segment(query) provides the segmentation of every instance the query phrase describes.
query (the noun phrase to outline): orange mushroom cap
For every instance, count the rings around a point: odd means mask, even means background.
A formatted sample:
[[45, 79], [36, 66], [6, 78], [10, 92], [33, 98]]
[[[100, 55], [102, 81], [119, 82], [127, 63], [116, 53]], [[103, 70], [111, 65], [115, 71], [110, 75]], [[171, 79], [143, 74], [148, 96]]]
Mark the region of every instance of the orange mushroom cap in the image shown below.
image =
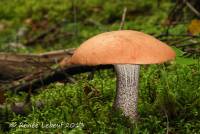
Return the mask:
[[145, 34], [141, 32], [129, 30], [120, 30], [122, 31], [118, 31], [106, 32], [95, 36], [82, 43], [80, 47], [76, 50], [72, 57], [70, 61], [73, 64], [93, 65], [106, 64], [148, 64], [161, 63], [165, 61], [167, 61], [174, 58], [175, 56], [175, 52], [168, 46], [164, 43], [160, 41], [152, 36]]

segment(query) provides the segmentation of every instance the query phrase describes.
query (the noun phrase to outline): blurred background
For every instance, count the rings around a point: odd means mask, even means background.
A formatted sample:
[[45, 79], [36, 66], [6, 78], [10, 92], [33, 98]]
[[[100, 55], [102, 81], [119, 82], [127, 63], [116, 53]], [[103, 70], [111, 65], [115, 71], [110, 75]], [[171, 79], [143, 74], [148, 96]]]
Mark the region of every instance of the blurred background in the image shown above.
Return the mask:
[[[200, 133], [200, 61], [200, 0], [0, 0], [0, 51], [3, 57], [5, 53], [26, 54], [38, 54], [57, 50], [61, 50], [78, 47], [84, 41], [93, 36], [103, 32], [117, 30], [119, 29], [123, 14], [125, 14], [124, 29], [141, 31], [154, 36], [171, 46], [176, 52], [177, 56], [175, 60], [169, 63], [160, 65], [154, 65], [142, 67], [141, 78], [139, 107], [140, 121], [133, 126], [130, 122], [119, 114], [112, 111], [112, 102], [114, 98], [115, 86], [115, 73], [111, 70], [106, 70], [98, 71], [93, 74], [92, 79], [86, 74], [76, 75], [69, 83], [57, 82], [44, 87], [35, 94], [30, 93], [29, 91], [17, 93], [9, 90], [25, 81], [30, 77], [24, 79], [24, 72], [26, 72], [25, 76], [34, 70], [38, 70], [38, 66], [31, 69], [29, 65], [22, 64], [19, 72], [12, 74], [12, 80], [6, 76], [7, 79], [0, 79], [0, 99], [0, 103], [5, 104], [0, 106], [0, 133], [43, 133], [45, 132], [58, 134], [63, 133], [117, 133], [121, 134], [126, 133], [152, 134], [157, 133], [161, 134], [165, 133], [170, 134], [184, 133], [188, 134], [195, 133]], [[76, 123], [64, 128], [41, 128], [41, 122], [48, 123], [52, 122], [57, 123]], [[18, 127], [20, 123], [27, 124], [39, 123], [37, 130], [30, 127], [26, 129]], [[0, 78], [6, 78], [4, 77], [13, 71], [0, 71]], [[2, 60], [3, 67], [0, 63], [0, 70], [6, 69]], [[39, 73], [46, 72], [42, 68]], [[19, 74], [23, 74], [23, 77], [18, 78]], [[51, 69], [56, 69], [54, 65]], [[29, 71], [24, 71], [27, 67]], [[38, 72], [36, 72], [39, 79]]]
[[[197, 39], [188, 35], [199, 35], [199, 27], [200, 23], [198, 19], [200, 16], [199, 10], [200, 4], [198, 0], [192, 0], [188, 1], [184, 0], [150, 0], [146, 1], [142, 0], [126, 0], [122, 1], [116, 0], [103, 1], [99, 0], [63, 0], [65, 1], [57, 0], [43, 0], [39, 1], [33, 0], [25, 1], [27, 0], [1, 0], [0, 4], [1, 6], [0, 13], [0, 50], [3, 51], [28, 53], [33, 52], [37, 53], [51, 50], [68, 48], [72, 47], [76, 47], [82, 42], [92, 36], [107, 31], [118, 30], [124, 8], [127, 8], [125, 24], [123, 29], [129, 29], [141, 31], [155, 36], [171, 45], [180, 47], [188, 52], [199, 52], [199, 48], [194, 50], [198, 45], [188, 45], [193, 48], [186, 49], [187, 45], [182, 43], [182, 39], [185, 39], [187, 35], [193, 39]], [[188, 38], [188, 44], [194, 44]]]

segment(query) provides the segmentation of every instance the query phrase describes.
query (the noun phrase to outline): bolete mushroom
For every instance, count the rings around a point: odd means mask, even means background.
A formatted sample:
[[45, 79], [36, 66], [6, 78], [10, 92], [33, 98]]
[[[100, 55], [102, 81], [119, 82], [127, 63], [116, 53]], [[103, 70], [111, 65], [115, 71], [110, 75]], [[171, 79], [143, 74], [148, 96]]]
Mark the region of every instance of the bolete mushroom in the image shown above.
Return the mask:
[[[164, 43], [158, 40], [152, 36], [145, 34], [141, 32], [129, 30], [121, 30], [119, 31], [106, 32], [95, 36], [82, 43], [80, 47], [75, 51], [70, 61], [71, 64], [92, 65], [109, 64], [113, 64], [116, 71], [117, 77], [117, 84], [116, 95], [114, 104], [114, 108], [121, 109], [124, 115], [134, 120], [137, 118], [138, 89], [139, 72], [140, 68], [140, 64], [150, 64], [161, 63], [169, 60], [175, 58], [175, 52], [168, 46]], [[60, 64], [63, 66], [66, 64], [65, 58]]]

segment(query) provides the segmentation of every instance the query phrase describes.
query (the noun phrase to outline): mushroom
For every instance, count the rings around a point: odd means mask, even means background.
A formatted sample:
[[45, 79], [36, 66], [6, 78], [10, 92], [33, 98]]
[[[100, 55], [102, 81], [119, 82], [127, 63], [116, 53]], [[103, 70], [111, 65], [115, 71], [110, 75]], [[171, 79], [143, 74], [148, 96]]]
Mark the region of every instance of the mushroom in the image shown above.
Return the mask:
[[106, 32], [95, 36], [82, 43], [80, 47], [75, 51], [70, 61], [64, 59], [60, 64], [61, 66], [65, 66], [67, 62], [71, 64], [90, 65], [113, 64], [116, 71], [117, 77], [116, 95], [114, 105], [115, 109], [121, 109], [123, 114], [127, 117], [131, 118], [133, 120], [137, 119], [138, 87], [140, 64], [150, 64], [161, 63], [169, 60], [175, 58], [175, 52], [168, 46], [164, 43], [158, 40], [152, 36], [145, 34], [141, 32], [129, 30], [122, 30], [116, 31]]

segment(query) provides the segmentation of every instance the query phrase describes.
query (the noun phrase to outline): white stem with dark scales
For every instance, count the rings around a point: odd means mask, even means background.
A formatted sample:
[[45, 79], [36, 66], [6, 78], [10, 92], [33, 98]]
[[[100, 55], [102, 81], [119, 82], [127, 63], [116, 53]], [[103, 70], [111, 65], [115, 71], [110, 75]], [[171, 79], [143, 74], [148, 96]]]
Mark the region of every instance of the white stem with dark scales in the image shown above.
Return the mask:
[[139, 75], [140, 65], [128, 64], [117, 64], [119, 65], [114, 65], [117, 73], [117, 88], [115, 102], [114, 104], [115, 108], [120, 109], [121, 109], [124, 115], [134, 120], [137, 118], [137, 112], [138, 94], [138, 85]]

